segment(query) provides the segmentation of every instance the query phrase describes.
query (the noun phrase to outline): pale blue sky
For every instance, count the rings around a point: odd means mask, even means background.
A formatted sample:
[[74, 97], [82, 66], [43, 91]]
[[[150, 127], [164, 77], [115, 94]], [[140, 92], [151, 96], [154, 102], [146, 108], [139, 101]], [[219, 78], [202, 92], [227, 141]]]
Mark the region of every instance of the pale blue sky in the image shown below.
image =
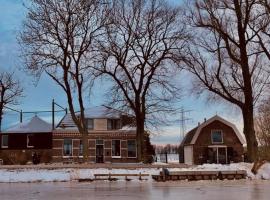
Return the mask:
[[[4, 70], [15, 71], [22, 83], [25, 90], [25, 97], [21, 100], [20, 105], [16, 106], [17, 109], [21, 109], [25, 111], [36, 110], [51, 109], [51, 101], [53, 98], [60, 104], [64, 106], [67, 105], [65, 96], [61, 89], [49, 78], [43, 75], [37, 86], [34, 86], [32, 77], [27, 76], [22, 70], [23, 66], [19, 58], [18, 46], [16, 38], [18, 33], [21, 29], [21, 25], [26, 13], [26, 9], [24, 8], [22, 0], [0, 0], [0, 71]], [[193, 119], [186, 123], [186, 129], [188, 130], [197, 125], [198, 121], [203, 121], [204, 118], [209, 118], [217, 113], [223, 117], [237, 124], [237, 125], [242, 132], [241, 117], [236, 109], [235, 110], [226, 105], [220, 105], [217, 103], [207, 104], [203, 97], [199, 98], [191, 95], [187, 90], [183, 95], [183, 99], [179, 102], [179, 106], [183, 106], [187, 110], [194, 110], [188, 114], [187, 117]], [[174, 125], [167, 127], [163, 127], [161, 132], [158, 136], [154, 136], [151, 140], [155, 143], [178, 143], [180, 136], [180, 125]], [[106, 90], [106, 84], [99, 84], [93, 89], [94, 93], [90, 97], [87, 106], [100, 105], [105, 102], [104, 97]], [[8, 127], [12, 124], [17, 122], [18, 116], [13, 113], [8, 113], [4, 119], [4, 127]], [[185, 83], [185, 87], [189, 87], [191, 84], [191, 78], [187, 76], [178, 77]], [[170, 0], [174, 3], [182, 2], [179, 0]], [[45, 119], [49, 120], [51, 117], [42, 115]], [[180, 119], [180, 114], [174, 117]], [[26, 3], [28, 0], [24, 0]], [[26, 116], [28, 119], [30, 116]]]

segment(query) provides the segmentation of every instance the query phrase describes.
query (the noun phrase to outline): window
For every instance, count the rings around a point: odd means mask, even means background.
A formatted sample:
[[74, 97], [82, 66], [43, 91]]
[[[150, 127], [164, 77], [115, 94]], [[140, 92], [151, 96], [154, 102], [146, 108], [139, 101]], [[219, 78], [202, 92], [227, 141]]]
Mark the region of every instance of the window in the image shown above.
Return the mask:
[[136, 157], [136, 140], [129, 140], [127, 141], [128, 145], [128, 157]]
[[65, 138], [64, 141], [63, 152], [63, 156], [72, 156], [72, 139]]
[[34, 139], [33, 135], [27, 135], [27, 148], [33, 148], [34, 146], [34, 144], [33, 139]]
[[121, 153], [120, 155], [120, 140], [112, 140], [112, 157], [120, 157]]
[[108, 119], [107, 122], [107, 129], [109, 130], [113, 130], [120, 129], [120, 120], [118, 119]]
[[2, 135], [2, 139], [1, 146], [3, 148], [8, 148], [8, 135]]
[[211, 136], [212, 142], [213, 144], [218, 143], [223, 143], [223, 136], [222, 131], [218, 130], [214, 130], [213, 132], [212, 130]]
[[94, 120], [92, 119], [86, 119], [86, 125], [89, 130], [93, 130], [94, 128]]
[[80, 140], [79, 149], [79, 156], [83, 156], [83, 145], [82, 140]]
[[98, 139], [97, 141], [96, 139], [96, 145], [103, 145], [104, 144], [104, 140], [102, 140]]

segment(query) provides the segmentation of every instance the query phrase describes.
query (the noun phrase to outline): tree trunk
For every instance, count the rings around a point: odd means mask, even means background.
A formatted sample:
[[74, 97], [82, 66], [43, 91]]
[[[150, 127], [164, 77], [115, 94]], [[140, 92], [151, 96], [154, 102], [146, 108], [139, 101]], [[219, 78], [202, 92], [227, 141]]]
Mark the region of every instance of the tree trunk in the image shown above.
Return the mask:
[[137, 157], [139, 162], [143, 161], [144, 147], [144, 122], [143, 118], [139, 117], [137, 117], [136, 120], [136, 131], [137, 147]]
[[244, 123], [244, 132], [247, 144], [247, 156], [248, 162], [253, 162], [257, 160], [258, 158], [258, 145], [255, 133], [254, 126], [253, 110], [253, 106], [252, 105], [243, 109], [242, 111]]
[[88, 136], [87, 138], [88, 134], [88, 130], [84, 130], [82, 136], [83, 152], [83, 160], [85, 163], [88, 162], [89, 158], [88, 141]]

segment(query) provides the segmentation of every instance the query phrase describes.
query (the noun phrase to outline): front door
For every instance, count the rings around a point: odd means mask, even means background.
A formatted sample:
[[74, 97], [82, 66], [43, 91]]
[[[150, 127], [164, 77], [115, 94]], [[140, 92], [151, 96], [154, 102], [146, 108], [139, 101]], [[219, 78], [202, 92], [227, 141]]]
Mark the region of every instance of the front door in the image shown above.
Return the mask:
[[96, 163], [103, 163], [104, 161], [104, 149], [103, 140], [97, 140], [96, 143]]
[[227, 162], [227, 147], [212, 147], [208, 148], [208, 158], [210, 162], [211, 163], [226, 164]]
[[218, 160], [219, 162], [218, 163], [222, 164], [226, 164], [227, 162], [227, 154], [225, 146], [224, 148], [218, 148]]

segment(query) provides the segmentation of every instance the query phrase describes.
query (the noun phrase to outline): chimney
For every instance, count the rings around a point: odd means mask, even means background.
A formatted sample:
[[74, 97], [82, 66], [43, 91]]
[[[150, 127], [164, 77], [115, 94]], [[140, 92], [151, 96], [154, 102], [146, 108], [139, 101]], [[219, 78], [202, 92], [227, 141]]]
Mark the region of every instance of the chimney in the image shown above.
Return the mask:
[[204, 118], [204, 122], [206, 122], [206, 118]]
[[200, 126], [200, 122], [198, 122], [198, 126]]

